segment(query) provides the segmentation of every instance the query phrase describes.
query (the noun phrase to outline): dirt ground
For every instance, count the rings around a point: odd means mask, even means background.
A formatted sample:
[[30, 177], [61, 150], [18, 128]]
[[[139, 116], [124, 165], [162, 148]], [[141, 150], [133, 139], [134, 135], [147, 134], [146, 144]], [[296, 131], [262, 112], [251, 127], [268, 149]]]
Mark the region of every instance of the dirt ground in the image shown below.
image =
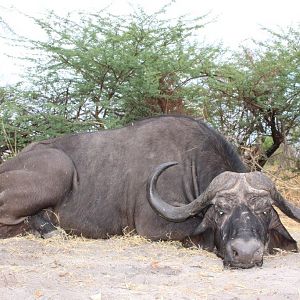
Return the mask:
[[[45, 240], [30, 236], [12, 238], [0, 241], [0, 299], [4, 300], [9, 299], [89, 299], [93, 300], [108, 299], [257, 299], [263, 300], [276, 299], [300, 299], [300, 253], [281, 253], [274, 256], [266, 256], [263, 267], [245, 270], [233, 270], [223, 269], [222, 261], [213, 254], [202, 250], [194, 249], [185, 249], [179, 243], [171, 242], [151, 242], [137, 236], [118, 237], [105, 240], [88, 240], [79, 238], [73, 239], [54, 238]], [[300, 225], [289, 221], [288, 226], [290, 232], [300, 245]]]

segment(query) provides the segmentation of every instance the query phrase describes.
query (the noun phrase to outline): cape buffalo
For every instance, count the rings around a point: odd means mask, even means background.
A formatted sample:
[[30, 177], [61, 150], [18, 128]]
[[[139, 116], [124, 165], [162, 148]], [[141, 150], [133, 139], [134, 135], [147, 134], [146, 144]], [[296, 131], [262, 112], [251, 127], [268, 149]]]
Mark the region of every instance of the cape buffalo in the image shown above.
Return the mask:
[[69, 233], [90, 238], [106, 238], [113, 235], [121, 235], [126, 228], [152, 240], [165, 240], [170, 239], [193, 243], [203, 248], [216, 252], [223, 260], [225, 266], [247, 268], [262, 264], [264, 252], [272, 252], [278, 248], [297, 252], [297, 244], [284, 227], [272, 205], [276, 206], [291, 218], [300, 221], [300, 209], [292, 205], [282, 197], [273, 184], [264, 174], [257, 172], [247, 173], [246, 169], [231, 145], [219, 134], [204, 123], [188, 117], [178, 116], [163, 116], [144, 120], [123, 128], [92, 133], [74, 134], [31, 144], [13, 158], [0, 165], [0, 234], [3, 238], [16, 235], [24, 231], [34, 231], [45, 237], [49, 235], [59, 226]]

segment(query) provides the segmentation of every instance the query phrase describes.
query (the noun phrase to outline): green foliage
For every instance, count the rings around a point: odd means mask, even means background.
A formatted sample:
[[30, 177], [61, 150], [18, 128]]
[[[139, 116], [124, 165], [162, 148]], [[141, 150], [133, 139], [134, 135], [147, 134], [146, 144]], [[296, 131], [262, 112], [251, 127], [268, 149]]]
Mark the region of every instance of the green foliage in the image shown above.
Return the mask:
[[140, 118], [160, 113], [177, 112], [179, 105], [182, 112], [184, 108], [184, 98], [188, 92], [192, 95], [192, 90], [197, 90], [198, 86], [192, 83], [207, 75], [219, 49], [211, 47], [200, 47], [192, 38], [193, 34], [201, 27], [202, 18], [189, 21], [180, 19], [173, 21], [162, 19], [164, 9], [152, 15], [147, 15], [143, 10], [139, 10], [128, 16], [114, 16], [101, 12], [94, 14], [84, 14], [74, 15], [63, 18], [51, 13], [46, 20], [35, 19], [36, 23], [47, 33], [47, 41], [29, 41], [39, 56], [35, 61], [36, 67], [30, 75], [31, 80], [35, 80], [36, 92], [39, 99], [46, 98], [67, 110], [68, 118], [74, 118], [98, 122], [104, 128], [127, 123]]
[[268, 136], [266, 136], [262, 144], [262, 148], [265, 152], [270, 148], [271, 148], [273, 144], [273, 140], [272, 137]]
[[5, 150], [15, 154], [29, 143], [33, 141], [36, 141], [54, 137], [67, 133], [90, 130], [94, 125], [86, 122], [80, 122], [76, 120], [68, 119], [65, 117], [63, 112], [59, 111], [60, 107], [47, 103], [48, 102], [43, 103], [39, 102], [40, 106], [35, 103], [35, 94], [24, 92], [21, 87], [17, 86], [18, 87], [0, 88], [0, 157]]
[[270, 32], [272, 39], [267, 43], [257, 43], [255, 49], [242, 48], [242, 51], [233, 53], [230, 59], [220, 64], [214, 76], [207, 78], [205, 87], [202, 91], [202, 102], [206, 119], [213, 123], [240, 145], [250, 145], [271, 136], [272, 141], [266, 149], [259, 162], [262, 166], [268, 157], [274, 153], [281, 143], [296, 141], [299, 136], [300, 114], [300, 87], [299, 83], [300, 69], [300, 30], [289, 29], [281, 34]]

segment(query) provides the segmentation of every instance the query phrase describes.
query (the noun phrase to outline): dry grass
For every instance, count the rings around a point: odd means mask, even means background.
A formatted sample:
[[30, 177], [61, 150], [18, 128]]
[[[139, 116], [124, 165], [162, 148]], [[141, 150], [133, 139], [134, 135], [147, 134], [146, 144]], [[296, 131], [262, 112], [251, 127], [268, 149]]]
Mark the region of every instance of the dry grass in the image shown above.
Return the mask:
[[265, 169], [264, 171], [273, 181], [276, 185], [277, 189], [281, 192], [284, 197], [295, 204], [295, 205], [300, 206], [300, 173], [292, 172], [291, 171], [282, 169], [278, 167], [273, 166]]
[[[292, 171], [282, 169], [276, 166], [268, 166], [263, 172], [272, 179], [276, 186], [279, 192], [289, 201], [298, 207], [300, 207], [300, 173], [290, 172]], [[300, 231], [299, 223], [285, 216], [282, 212], [277, 209], [281, 219], [285, 226], [289, 229]]]

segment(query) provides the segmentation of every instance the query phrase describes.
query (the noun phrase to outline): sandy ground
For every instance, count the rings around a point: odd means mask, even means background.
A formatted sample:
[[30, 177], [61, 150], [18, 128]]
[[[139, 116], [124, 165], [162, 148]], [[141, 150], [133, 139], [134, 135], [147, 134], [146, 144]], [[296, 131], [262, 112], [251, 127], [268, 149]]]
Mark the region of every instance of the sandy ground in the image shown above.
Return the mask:
[[[151, 242], [137, 236], [121, 237], [106, 240], [66, 239], [56, 238], [45, 240], [30, 236], [12, 238], [0, 241], [0, 299], [4, 300], [9, 299], [90, 299], [94, 300], [105, 299], [263, 299], [300, 299], [300, 253], [281, 253], [274, 256], [265, 257], [263, 267], [245, 270], [231, 270], [223, 269], [222, 261], [213, 254], [202, 250], [194, 249], [185, 249], [179, 243], [171, 242]], [[299, 223], [288, 229], [300, 245], [300, 232]]]

